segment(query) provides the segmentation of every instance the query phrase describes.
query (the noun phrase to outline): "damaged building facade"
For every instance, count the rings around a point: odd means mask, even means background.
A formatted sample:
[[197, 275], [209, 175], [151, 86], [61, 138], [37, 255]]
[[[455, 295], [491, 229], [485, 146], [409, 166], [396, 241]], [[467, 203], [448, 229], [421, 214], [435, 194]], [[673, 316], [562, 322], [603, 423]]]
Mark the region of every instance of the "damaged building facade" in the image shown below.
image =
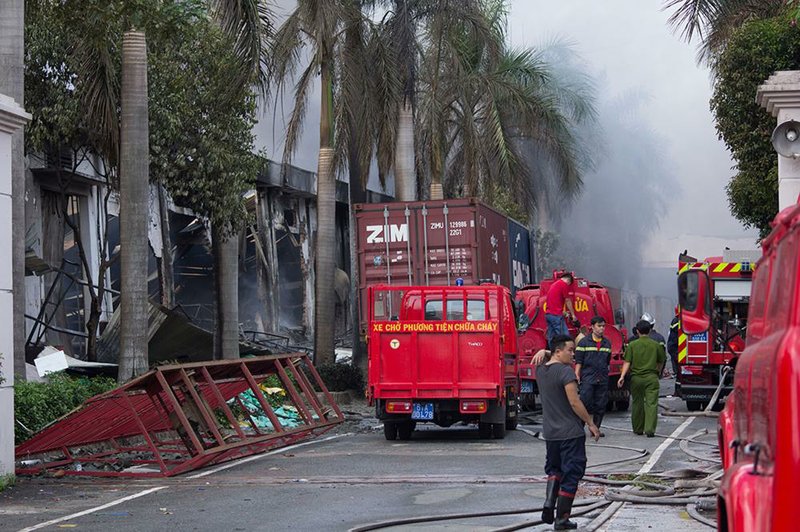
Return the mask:
[[[46, 344], [76, 359], [116, 363], [118, 355], [119, 314], [117, 304], [119, 292], [119, 199], [107, 183], [100, 164], [91, 154], [71, 151], [54, 155], [29, 155], [26, 252], [26, 359], [31, 365]], [[263, 353], [312, 345], [314, 317], [314, 256], [316, 228], [316, 173], [269, 161], [256, 180], [256, 188], [244, 196], [251, 221], [239, 236], [239, 315], [242, 352]], [[215, 319], [214, 266], [209, 226], [191, 211], [171, 202], [155, 183], [151, 187], [149, 236], [150, 252], [148, 287], [151, 301], [149, 334], [150, 362], [211, 360]], [[348, 183], [338, 180], [336, 193], [337, 257], [337, 335], [347, 341], [352, 324], [347, 315], [350, 290], [350, 260]], [[386, 201], [389, 197], [367, 191], [368, 201]]]

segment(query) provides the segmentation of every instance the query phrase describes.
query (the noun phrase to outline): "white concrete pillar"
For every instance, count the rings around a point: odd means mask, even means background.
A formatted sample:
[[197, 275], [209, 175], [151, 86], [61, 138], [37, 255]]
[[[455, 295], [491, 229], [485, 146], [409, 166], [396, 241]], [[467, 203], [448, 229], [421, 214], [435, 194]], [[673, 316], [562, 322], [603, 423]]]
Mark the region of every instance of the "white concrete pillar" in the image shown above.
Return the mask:
[[25, 124], [31, 117], [11, 98], [0, 94], [0, 382], [0, 439], [0, 475], [14, 473], [14, 437], [15, 429], [13, 405], [14, 401], [13, 386], [14, 382], [13, 331], [12, 237], [12, 183], [11, 166], [12, 134]]
[[[800, 122], [800, 71], [777, 71], [764, 82], [757, 90], [756, 102], [777, 118], [777, 125], [791, 120]], [[800, 198], [800, 159], [796, 159], [778, 155], [778, 170], [779, 190], [778, 207], [779, 211], [798, 202]]]

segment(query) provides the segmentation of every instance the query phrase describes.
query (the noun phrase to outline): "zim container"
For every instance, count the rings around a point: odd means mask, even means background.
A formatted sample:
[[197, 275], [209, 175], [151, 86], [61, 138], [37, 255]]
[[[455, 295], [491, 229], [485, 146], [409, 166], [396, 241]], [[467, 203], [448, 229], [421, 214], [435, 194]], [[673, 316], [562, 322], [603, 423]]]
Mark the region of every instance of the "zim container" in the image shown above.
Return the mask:
[[[531, 283], [531, 245], [530, 234], [524, 226], [474, 199], [453, 199], [449, 200], [363, 204], [356, 205], [357, 248], [360, 279], [359, 293], [361, 309], [366, 309], [366, 287], [378, 284], [424, 286], [441, 286], [456, 285], [459, 278], [466, 285], [475, 285], [485, 280], [513, 289]], [[361, 326], [365, 327], [365, 319], [362, 311]]]

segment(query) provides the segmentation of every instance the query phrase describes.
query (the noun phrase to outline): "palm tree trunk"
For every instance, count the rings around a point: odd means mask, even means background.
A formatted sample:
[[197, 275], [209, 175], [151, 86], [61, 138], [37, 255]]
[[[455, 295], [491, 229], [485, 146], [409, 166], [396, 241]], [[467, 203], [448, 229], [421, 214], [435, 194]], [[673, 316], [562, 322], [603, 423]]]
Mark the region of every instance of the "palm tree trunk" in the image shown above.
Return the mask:
[[[359, 256], [357, 252], [357, 225], [354, 204], [366, 202], [366, 188], [362, 181], [362, 171], [358, 147], [354, 145], [350, 147], [348, 158], [349, 182], [349, 225], [350, 265], [350, 279], [351, 283], [350, 296], [351, 303], [350, 307], [352, 330], [352, 364], [361, 369], [365, 376], [367, 369], [367, 357], [362, 345], [362, 338], [360, 330], [360, 298], [359, 289], [360, 283]], [[351, 123], [351, 138], [356, 138], [354, 129], [355, 125]]]
[[212, 230], [212, 244], [214, 259], [214, 263], [216, 307], [215, 317], [216, 323], [214, 334], [214, 359], [239, 359], [238, 279], [238, 260], [239, 240], [237, 234], [232, 234], [223, 227], [214, 226]]
[[317, 182], [317, 227], [315, 277], [315, 363], [319, 365], [333, 363], [334, 359], [335, 308], [334, 278], [335, 268], [335, 191], [336, 183], [333, 165], [334, 154], [332, 125], [333, 117], [331, 64], [326, 60], [321, 60], [321, 80], [322, 86], [320, 136], [320, 147]]
[[148, 266], [148, 246], [147, 227], [149, 212], [149, 145], [146, 38], [143, 32], [131, 30], [123, 34], [122, 57], [120, 176], [120, 223], [121, 293], [120, 297], [121, 317], [120, 352], [118, 381], [124, 382], [147, 371], [148, 365], [148, 295], [147, 288]]
[[398, 124], [395, 153], [394, 177], [395, 181], [395, 198], [399, 201], [415, 201], [417, 197], [417, 188], [414, 155], [414, 128], [413, 109], [411, 103], [405, 100], [398, 113]]
[[[14, 372], [17, 379], [25, 380], [25, 271], [24, 267], [26, 226], [25, 221], [25, 191], [24, 138], [23, 129], [19, 129], [12, 137], [12, 262], [13, 318]], [[24, 106], [24, 64], [23, 60], [24, 38], [24, 0], [5, 0], [0, 11], [0, 93], [12, 97], [20, 106]]]

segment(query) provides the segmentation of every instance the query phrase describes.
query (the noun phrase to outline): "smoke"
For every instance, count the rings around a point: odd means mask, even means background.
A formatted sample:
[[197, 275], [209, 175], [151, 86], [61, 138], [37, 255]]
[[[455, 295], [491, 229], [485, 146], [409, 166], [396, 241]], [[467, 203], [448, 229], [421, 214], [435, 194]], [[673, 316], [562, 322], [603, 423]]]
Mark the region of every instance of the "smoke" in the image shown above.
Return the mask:
[[[673, 199], [679, 197], [679, 187], [674, 168], [665, 155], [665, 143], [660, 134], [647, 126], [647, 109], [650, 102], [649, 97], [641, 91], [633, 89], [621, 94], [610, 94], [607, 81], [602, 75], [595, 75], [597, 121], [591, 132], [579, 136], [593, 154], [594, 167], [585, 175], [582, 193], [575, 199], [557, 201], [550, 217], [555, 231], [559, 234], [559, 245], [555, 253], [562, 262], [581, 276], [611, 286], [636, 290], [647, 281], [642, 275], [644, 250], [649, 241], [660, 229], [659, 225]], [[567, 78], [586, 75], [586, 66], [569, 47], [557, 44], [548, 48], [548, 55], [559, 74]]]

